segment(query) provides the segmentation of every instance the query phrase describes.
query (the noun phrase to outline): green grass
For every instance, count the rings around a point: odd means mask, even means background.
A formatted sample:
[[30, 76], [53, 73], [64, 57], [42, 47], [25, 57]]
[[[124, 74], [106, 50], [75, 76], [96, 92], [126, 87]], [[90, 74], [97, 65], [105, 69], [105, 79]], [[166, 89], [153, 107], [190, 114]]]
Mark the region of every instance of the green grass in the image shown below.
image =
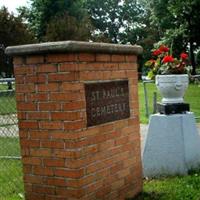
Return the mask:
[[19, 160], [15, 160], [1, 159], [0, 162], [0, 200], [22, 200], [21, 194], [22, 196], [24, 192], [23, 190], [22, 173], [22, 168], [21, 161]]
[[0, 115], [10, 114], [12, 113], [16, 113], [16, 101], [15, 96], [12, 92], [12, 94], [4, 95], [2, 96], [1, 94], [0, 99]]
[[149, 180], [144, 181], [144, 183], [143, 192], [136, 198], [133, 200], [199, 200], [200, 198], [200, 171], [196, 171], [198, 172], [192, 172], [188, 174], [190, 175], [184, 176], [180, 176], [165, 178]]
[[[189, 87], [186, 92], [185, 97], [185, 102], [189, 103], [191, 111], [194, 112], [195, 116], [199, 116], [200, 117], [200, 88], [198, 85], [194, 84], [190, 84]], [[148, 119], [145, 115], [146, 111], [145, 110], [145, 105], [144, 90], [142, 82], [139, 82], [139, 96], [140, 114], [140, 122], [143, 123], [148, 123]], [[148, 98], [149, 112], [150, 113], [154, 112], [153, 111], [153, 93], [157, 91], [158, 101], [162, 100], [158, 92], [154, 83], [147, 83], [146, 85]], [[200, 119], [196, 120], [200, 123]]]
[[0, 137], [0, 200], [22, 200], [23, 190], [22, 173], [22, 169], [21, 160], [11, 159], [7, 159], [1, 157], [5, 156], [14, 156], [16, 157], [20, 155], [19, 141], [18, 138], [8, 138]]

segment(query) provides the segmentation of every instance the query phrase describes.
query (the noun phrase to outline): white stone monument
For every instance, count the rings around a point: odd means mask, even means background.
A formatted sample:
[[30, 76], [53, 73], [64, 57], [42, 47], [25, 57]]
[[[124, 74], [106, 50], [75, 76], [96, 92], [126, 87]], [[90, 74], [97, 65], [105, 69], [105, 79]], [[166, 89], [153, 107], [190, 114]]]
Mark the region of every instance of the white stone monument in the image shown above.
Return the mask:
[[184, 114], [173, 114], [169, 115], [161, 114], [157, 114], [151, 115], [150, 120], [148, 132], [144, 146], [144, 150], [142, 154], [143, 166], [143, 173], [145, 177], [155, 177], [169, 175], [183, 175], [187, 174], [188, 170], [196, 168], [200, 166], [200, 136], [198, 133], [194, 116], [192, 112], [188, 112]]

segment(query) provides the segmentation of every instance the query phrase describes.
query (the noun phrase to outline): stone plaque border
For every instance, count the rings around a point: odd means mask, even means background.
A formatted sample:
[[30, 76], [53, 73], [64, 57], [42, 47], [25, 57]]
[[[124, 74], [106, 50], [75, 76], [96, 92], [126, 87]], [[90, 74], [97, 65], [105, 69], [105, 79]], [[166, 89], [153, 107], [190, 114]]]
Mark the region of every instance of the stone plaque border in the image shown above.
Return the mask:
[[128, 80], [115, 80], [111, 81], [103, 81], [97, 82], [85, 83], [86, 107], [87, 119], [87, 127], [98, 125], [118, 120], [125, 119], [130, 117], [129, 95], [129, 85]]

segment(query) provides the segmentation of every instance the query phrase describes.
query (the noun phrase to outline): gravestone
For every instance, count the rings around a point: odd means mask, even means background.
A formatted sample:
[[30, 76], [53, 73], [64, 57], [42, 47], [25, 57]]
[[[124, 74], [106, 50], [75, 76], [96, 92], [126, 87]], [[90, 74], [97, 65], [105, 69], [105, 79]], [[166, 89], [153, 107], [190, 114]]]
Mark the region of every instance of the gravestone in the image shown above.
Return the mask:
[[64, 42], [58, 42], [8, 47], [6, 53], [14, 57], [14, 67], [16, 82], [16, 95], [19, 125], [19, 133], [24, 176], [25, 192], [26, 200], [66, 200], [78, 199], [85, 200], [108, 199], [119, 200], [134, 196], [142, 190], [142, 175], [140, 151], [139, 118], [137, 79], [137, 55], [142, 52], [142, 48], [138, 46], [68, 41]]

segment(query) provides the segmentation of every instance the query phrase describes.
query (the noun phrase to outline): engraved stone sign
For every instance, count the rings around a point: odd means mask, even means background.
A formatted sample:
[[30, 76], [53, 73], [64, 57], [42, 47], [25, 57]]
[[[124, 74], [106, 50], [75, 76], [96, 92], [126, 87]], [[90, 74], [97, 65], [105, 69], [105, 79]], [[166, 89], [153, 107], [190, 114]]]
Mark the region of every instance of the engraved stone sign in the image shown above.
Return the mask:
[[130, 117], [129, 100], [129, 93], [128, 80], [124, 80], [120, 81], [101, 82], [95, 83], [89, 83], [85, 84], [86, 103], [87, 123], [87, 127], [102, 124], [107, 122], [111, 122], [117, 120], [128, 118]]

